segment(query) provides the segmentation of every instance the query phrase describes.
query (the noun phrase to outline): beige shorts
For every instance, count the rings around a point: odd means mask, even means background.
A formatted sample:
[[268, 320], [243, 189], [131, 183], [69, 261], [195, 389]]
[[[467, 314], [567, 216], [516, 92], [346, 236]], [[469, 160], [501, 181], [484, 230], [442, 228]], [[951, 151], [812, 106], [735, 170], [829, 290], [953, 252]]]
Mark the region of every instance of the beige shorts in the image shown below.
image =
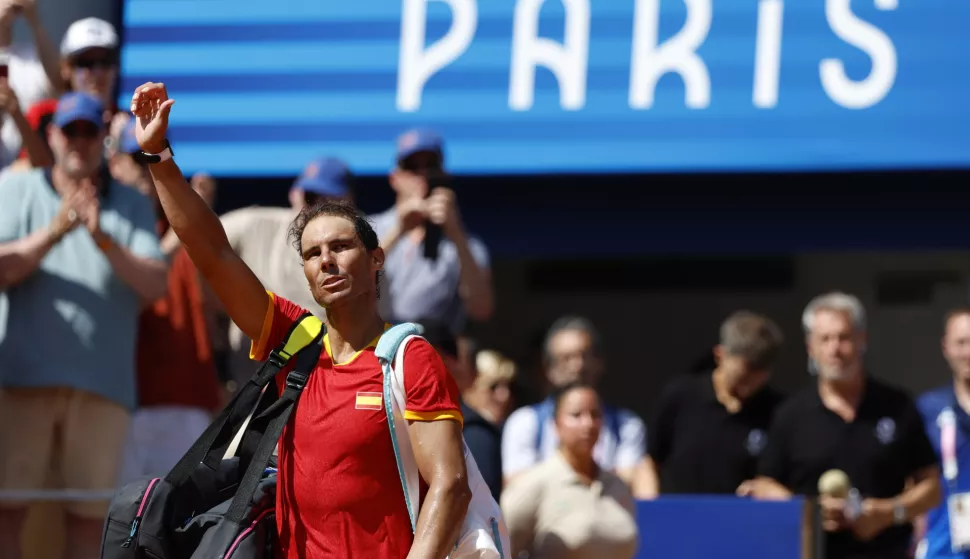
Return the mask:
[[[24, 490], [48, 488], [66, 488], [85, 491], [111, 490], [115, 488], [129, 423], [129, 411], [120, 405], [88, 392], [67, 388], [0, 388], [0, 490]], [[81, 518], [102, 519], [107, 511], [108, 501], [88, 502], [65, 502], [65, 511]], [[25, 506], [30, 503], [0, 500], [0, 507], [12, 508]]]

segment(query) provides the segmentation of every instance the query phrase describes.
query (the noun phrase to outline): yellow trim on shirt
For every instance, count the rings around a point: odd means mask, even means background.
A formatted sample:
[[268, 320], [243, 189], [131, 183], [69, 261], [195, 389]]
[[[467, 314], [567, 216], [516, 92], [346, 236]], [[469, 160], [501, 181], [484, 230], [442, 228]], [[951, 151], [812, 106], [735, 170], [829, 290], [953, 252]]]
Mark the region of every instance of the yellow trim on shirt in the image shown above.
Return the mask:
[[275, 314], [275, 294], [267, 290], [269, 300], [260, 335], [259, 340], [251, 343], [250, 359], [260, 361], [267, 359], [269, 350], [266, 346], [268, 345], [268, 339], [272, 331], [273, 321]]
[[463, 426], [463, 417], [460, 410], [455, 409], [453, 410], [448, 410], [428, 412], [418, 412], [407, 410], [403, 413], [406, 420], [428, 422], [444, 420], [452, 420], [456, 421]]
[[[334, 366], [344, 366], [353, 363], [367, 348], [376, 348], [378, 342], [381, 336], [379, 335], [376, 337], [364, 348], [354, 353], [347, 361], [340, 363], [336, 363], [332, 352], [329, 340], [329, 334], [325, 334], [323, 340], [324, 348], [327, 354], [334, 363]], [[385, 323], [385, 331], [390, 328], [390, 324]]]

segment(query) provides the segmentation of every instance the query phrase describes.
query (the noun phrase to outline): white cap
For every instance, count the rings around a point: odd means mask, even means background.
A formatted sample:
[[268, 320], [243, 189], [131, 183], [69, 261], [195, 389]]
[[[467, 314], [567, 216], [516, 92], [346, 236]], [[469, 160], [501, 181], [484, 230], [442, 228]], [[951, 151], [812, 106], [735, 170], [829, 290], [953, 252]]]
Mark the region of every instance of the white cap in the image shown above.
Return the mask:
[[91, 17], [76, 21], [69, 26], [61, 43], [61, 56], [70, 57], [92, 48], [99, 48], [114, 49], [118, 47], [118, 36], [113, 26], [109, 23], [97, 18]]

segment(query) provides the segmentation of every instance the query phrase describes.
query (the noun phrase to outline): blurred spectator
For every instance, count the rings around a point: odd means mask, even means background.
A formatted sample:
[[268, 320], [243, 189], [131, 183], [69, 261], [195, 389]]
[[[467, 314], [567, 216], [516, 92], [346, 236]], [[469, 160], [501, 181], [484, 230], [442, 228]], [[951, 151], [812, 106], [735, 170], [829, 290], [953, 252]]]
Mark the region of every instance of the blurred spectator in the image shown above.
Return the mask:
[[118, 110], [114, 96], [119, 72], [119, 42], [117, 33], [110, 23], [97, 18], [90, 17], [76, 21], [69, 26], [62, 40], [60, 48], [62, 58], [60, 75], [71, 91], [84, 92], [100, 99], [107, 110], [106, 115], [107, 120]]
[[477, 375], [471, 387], [465, 391], [466, 402], [492, 424], [501, 425], [506, 419], [511, 411], [512, 401], [512, 385], [517, 375], [517, 368], [515, 363], [497, 351], [489, 350], [480, 350], [475, 357]]
[[475, 360], [476, 375], [471, 385], [463, 391], [464, 434], [469, 446], [478, 449], [474, 453], [495, 500], [499, 500], [503, 485], [503, 475], [501, 445], [502, 437], [502, 425], [510, 410], [511, 400], [510, 386], [516, 374], [515, 364], [497, 352], [486, 350], [477, 353]]
[[[547, 384], [556, 389], [578, 380], [595, 386], [604, 372], [598, 333], [589, 321], [581, 317], [567, 316], [557, 320], [548, 331], [543, 348], [543, 362]], [[537, 404], [517, 409], [509, 417], [503, 430], [502, 453], [504, 476], [506, 483], [513, 477], [554, 454], [558, 444], [553, 415], [554, 400], [551, 396]], [[645, 455], [645, 427], [643, 421], [631, 411], [614, 407], [603, 403], [603, 428], [593, 453], [600, 467], [613, 471], [630, 484], [635, 469]]]
[[[82, 93], [69, 93], [60, 100], [50, 129], [50, 143], [56, 164], [52, 168], [7, 174], [0, 183], [0, 290], [7, 303], [7, 313], [0, 320], [7, 327], [0, 341], [0, 449], [0, 489], [40, 489], [55, 464], [70, 465], [58, 474], [67, 488], [99, 491], [115, 487], [130, 411], [135, 406], [135, 339], [139, 309], [165, 295], [166, 268], [159, 250], [150, 200], [131, 189], [113, 183], [101, 162], [105, 131], [101, 101]], [[68, 505], [67, 538], [70, 557], [97, 557], [106, 502], [75, 502]], [[26, 508], [23, 503], [0, 502], [0, 546], [6, 558], [19, 558], [19, 536]], [[54, 345], [44, 348], [45, 339]]]
[[633, 489], [638, 499], [652, 499], [662, 493], [734, 494], [741, 482], [756, 477], [759, 456], [768, 441], [768, 426], [783, 396], [766, 385], [783, 343], [781, 330], [770, 318], [740, 310], [728, 317], [721, 326], [721, 338], [713, 353], [718, 366], [706, 375], [682, 375], [668, 384], [650, 421], [650, 436], [647, 449], [648, 455], [638, 469]]
[[[5, 81], [16, 97], [16, 104], [22, 112], [28, 112], [34, 104], [46, 98], [58, 95], [64, 91], [60, 73], [59, 62], [56, 50], [39, 19], [34, 0], [0, 0], [0, 56], [5, 60], [0, 62], [7, 67], [7, 77], [0, 80]], [[0, 166], [6, 166], [16, 160], [21, 149], [23, 128], [12, 113], [9, 98], [3, 105], [4, 118], [0, 137], [3, 147], [0, 157]], [[23, 16], [33, 35], [34, 43], [12, 43], [12, 28], [18, 16]], [[37, 166], [49, 166], [49, 160]]]
[[[161, 250], [170, 260], [167, 295], [142, 312], [138, 327], [137, 367], [138, 383], [138, 408], [132, 416], [121, 474], [121, 484], [145, 476], [162, 476], [170, 470], [208, 426], [212, 414], [221, 404], [218, 378], [211, 345], [209, 317], [216, 301], [175, 234], [170, 231], [147, 166], [134, 159], [131, 154], [141, 151], [135, 138], [135, 120], [130, 118], [117, 141], [118, 148], [110, 159], [111, 170], [116, 180], [145, 192], [154, 202], [159, 236], [175, 245]], [[205, 194], [210, 205], [214, 202], [214, 192], [206, 189]]]
[[429, 319], [417, 321], [422, 329], [422, 335], [439, 353], [461, 392], [467, 389], [474, 380], [475, 371], [468, 369], [463, 361], [459, 359], [459, 352], [456, 338], [447, 326]]
[[615, 475], [599, 467], [593, 456], [593, 449], [602, 431], [603, 413], [598, 396], [593, 388], [581, 383], [569, 383], [553, 395], [555, 424], [561, 437], [558, 450], [536, 467], [511, 482], [502, 495], [501, 505], [510, 533], [513, 558], [525, 552], [530, 557], [547, 557], [561, 559], [628, 559], [633, 557], [637, 548], [638, 532], [634, 499], [627, 485]]
[[[759, 477], [740, 486], [737, 493], [762, 498], [786, 498], [793, 494], [819, 496], [825, 540], [826, 559], [903, 559], [909, 557], [913, 520], [938, 504], [940, 499], [939, 470], [935, 452], [926, 435], [919, 412], [909, 395], [866, 372], [863, 362], [866, 342], [865, 310], [857, 298], [840, 292], [818, 296], [807, 305], [802, 318], [809, 356], [817, 372], [817, 384], [791, 397], [777, 410], [759, 466]], [[821, 478], [832, 469], [827, 478], [839, 481], [832, 484]]]
[[[466, 403], [463, 398], [461, 404], [461, 410], [463, 418], [463, 437], [485, 481], [494, 497], [498, 500], [502, 486], [502, 475], [500, 441], [500, 429], [484, 418]], [[431, 320], [419, 321], [423, 329], [423, 336], [438, 352], [459, 388], [460, 393], [465, 394], [476, 381], [476, 371], [468, 367], [465, 361], [460, 358], [457, 340], [448, 326]]]
[[[290, 237], [290, 226], [300, 209], [321, 199], [345, 199], [353, 202], [353, 177], [344, 163], [336, 158], [322, 157], [310, 162], [289, 190], [290, 208], [268, 207], [247, 207], [224, 214], [221, 219], [232, 248], [253, 271], [268, 290], [312, 312], [322, 320], [326, 320], [324, 309], [313, 300], [306, 277], [293, 271], [302, 269], [302, 260]], [[248, 381], [253, 372], [253, 364], [249, 357], [251, 342], [234, 323], [230, 323], [228, 332], [229, 356], [229, 378], [236, 383]], [[294, 239], [298, 247], [299, 239]]]
[[942, 344], [943, 353], [952, 373], [952, 381], [947, 385], [928, 392], [919, 398], [918, 404], [928, 436], [943, 464], [942, 471], [943, 502], [928, 513], [926, 522], [924, 559], [965, 559], [970, 557], [970, 477], [967, 473], [970, 469], [970, 408], [970, 306], [950, 311], [946, 316]]
[[484, 244], [476, 237], [469, 235], [463, 226], [453, 190], [445, 185], [449, 182], [444, 170], [443, 141], [434, 131], [415, 129], [405, 133], [398, 139], [396, 167], [390, 176], [390, 183], [397, 196], [395, 207], [371, 217], [385, 253], [385, 280], [381, 285], [380, 311], [383, 318], [392, 323], [413, 321], [426, 317], [445, 323], [457, 332], [463, 328], [466, 314], [475, 320], [487, 320], [493, 313], [493, 295], [488, 253]]
[[[29, 117], [22, 112], [17, 97], [6, 81], [0, 78], [0, 110], [6, 115], [9, 122], [13, 122], [22, 146], [20, 158], [9, 163], [6, 168], [10, 168], [22, 161], [19, 167], [19, 171], [35, 167], [49, 167], [53, 161], [46, 138], [42, 138], [41, 134], [46, 134], [46, 127], [40, 130], [42, 114], [36, 114], [49, 108], [48, 104], [44, 102], [39, 103], [40, 109]], [[50, 108], [50, 115], [54, 110]], [[36, 124], [31, 120], [37, 120]]]

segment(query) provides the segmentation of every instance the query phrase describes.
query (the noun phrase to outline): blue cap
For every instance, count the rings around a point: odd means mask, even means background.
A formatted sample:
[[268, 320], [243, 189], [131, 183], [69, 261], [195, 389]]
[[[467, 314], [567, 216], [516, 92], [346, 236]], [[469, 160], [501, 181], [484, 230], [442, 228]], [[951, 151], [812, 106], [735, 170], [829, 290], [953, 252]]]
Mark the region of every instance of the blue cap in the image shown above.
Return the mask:
[[85, 121], [93, 123], [100, 128], [104, 126], [104, 107], [101, 101], [94, 97], [85, 93], [77, 92], [69, 92], [60, 97], [53, 118], [53, 122], [58, 128], [63, 128], [75, 121]]
[[443, 157], [443, 141], [440, 135], [433, 130], [421, 128], [415, 128], [404, 133], [397, 139], [397, 160], [400, 161], [417, 153], [422, 152], [431, 152]]
[[326, 196], [339, 197], [348, 195], [350, 191], [351, 174], [348, 168], [341, 160], [330, 157], [322, 157], [309, 162], [302, 173], [294, 182], [293, 186], [309, 192]]
[[141, 149], [136, 139], [135, 132], [135, 117], [131, 117], [126, 125], [121, 131], [119, 139], [119, 151], [126, 154], [132, 154], [140, 152]]

